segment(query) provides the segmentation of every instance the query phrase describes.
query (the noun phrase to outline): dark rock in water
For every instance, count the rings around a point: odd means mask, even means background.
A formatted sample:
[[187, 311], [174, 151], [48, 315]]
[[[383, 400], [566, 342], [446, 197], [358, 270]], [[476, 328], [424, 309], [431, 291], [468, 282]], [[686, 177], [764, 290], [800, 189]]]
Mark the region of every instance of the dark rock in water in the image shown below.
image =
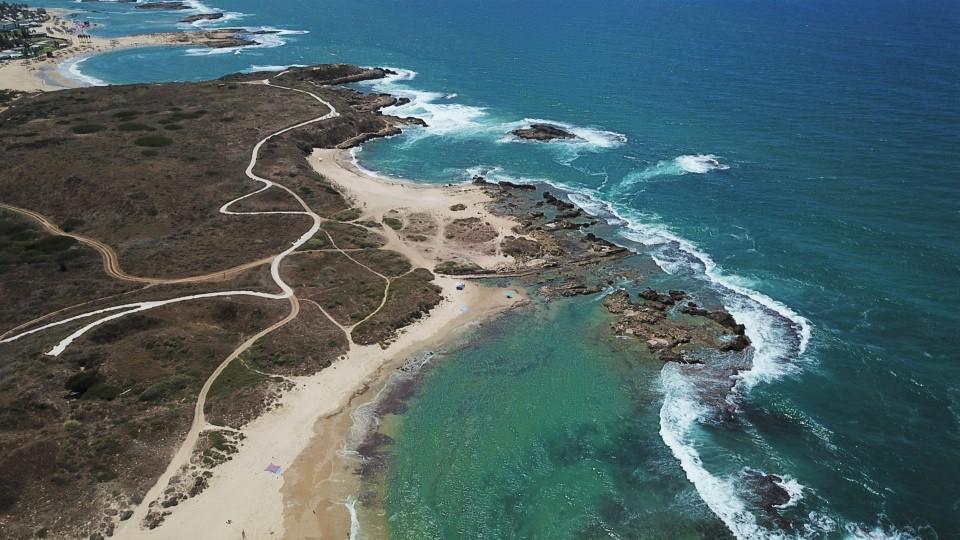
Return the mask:
[[790, 501], [790, 493], [782, 486], [783, 478], [777, 475], [764, 473], [750, 469], [745, 469], [741, 474], [745, 487], [747, 487], [750, 493], [754, 495], [762, 508], [769, 510], [777, 506], [782, 506]]
[[754, 505], [763, 511], [774, 525], [784, 530], [793, 530], [797, 529], [797, 524], [781, 515], [780, 507], [790, 502], [792, 496], [783, 486], [783, 478], [777, 475], [764, 473], [750, 469], [744, 469], [741, 473], [741, 478], [746, 494], [746, 498]]
[[638, 295], [645, 300], [661, 304], [665, 306], [673, 305], [678, 300], [685, 298], [686, 294], [681, 291], [672, 291], [668, 294], [663, 294], [653, 289], [648, 288]]
[[216, 20], [222, 18], [225, 14], [221, 12], [216, 12], [214, 13], [205, 13], [188, 16], [181, 19], [177, 22], [184, 23], [191, 23], [203, 20]]
[[542, 123], [533, 123], [529, 127], [513, 130], [511, 133], [519, 138], [528, 140], [545, 141], [560, 139], [575, 139], [575, 135], [555, 125]]
[[571, 278], [560, 284], [549, 285], [542, 288], [540, 292], [545, 296], [550, 297], [555, 296], [570, 297], [595, 294], [601, 292], [603, 288], [600, 284], [588, 285], [583, 278]]
[[[735, 335], [744, 337], [749, 345], [749, 339], [745, 338], [745, 326], [737, 323], [733, 316], [725, 310], [710, 311], [699, 307], [691, 301], [688, 305], [681, 308], [682, 312], [690, 315], [706, 317], [712, 320], [720, 325], [733, 331]], [[743, 349], [734, 349], [738, 351]]]
[[560, 210], [574, 210], [576, 206], [568, 202], [562, 200], [558, 198], [548, 191], [545, 191], [542, 196], [545, 201], [549, 204], [554, 206]]
[[499, 181], [499, 186], [513, 189], [526, 190], [530, 190], [534, 191], [537, 189], [536, 186], [528, 184], [519, 184], [507, 181]]
[[744, 335], [736, 335], [728, 342], [723, 344], [720, 348], [720, 350], [725, 352], [734, 351], [741, 351], [747, 348], [752, 342]]
[[162, 1], [160, 2], [150, 2], [136, 5], [136, 9], [153, 10], [182, 10], [191, 9], [191, 7], [180, 1]]
[[486, 180], [483, 176], [479, 175], [475, 175], [472, 180], [473, 185], [474, 184], [481, 185], [490, 185], [491, 183]]

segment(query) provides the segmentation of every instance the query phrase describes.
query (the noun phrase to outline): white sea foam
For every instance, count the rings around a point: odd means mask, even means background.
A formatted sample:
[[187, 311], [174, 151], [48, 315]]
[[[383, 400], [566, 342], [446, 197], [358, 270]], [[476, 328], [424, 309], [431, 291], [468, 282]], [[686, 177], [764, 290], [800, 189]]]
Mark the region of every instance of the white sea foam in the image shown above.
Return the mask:
[[90, 55], [69, 60], [60, 65], [59, 71], [63, 76], [80, 82], [87, 86], [105, 86], [109, 84], [107, 82], [92, 76], [84, 74], [80, 70], [80, 65], [89, 59]]
[[697, 402], [694, 389], [677, 364], [666, 364], [661, 373], [661, 382], [664, 394], [664, 402], [660, 411], [660, 436], [678, 460], [687, 477], [695, 487], [703, 500], [713, 513], [717, 515], [738, 539], [768, 538], [767, 531], [759, 526], [755, 517], [736, 494], [736, 489], [733, 480], [719, 478], [709, 473], [703, 464], [693, 437], [694, 430], [700, 417], [707, 412], [702, 405]]
[[712, 154], [693, 154], [679, 156], [671, 160], [664, 160], [643, 169], [631, 171], [625, 175], [619, 184], [617, 191], [621, 192], [625, 189], [637, 184], [662, 179], [690, 174], [704, 174], [716, 170], [728, 170], [730, 166], [721, 162], [719, 158]]
[[789, 496], [789, 500], [781, 505], [776, 505], [776, 508], [783, 509], [789, 508], [794, 506], [804, 497], [804, 486], [792, 477], [784, 475], [780, 482], [776, 483], [787, 492]]
[[[190, 48], [185, 51], [185, 56], [204, 56], [226, 54], [241, 54], [244, 49], [252, 49], [275, 48], [285, 45], [288, 42], [283, 37], [294, 35], [300, 35], [309, 33], [309, 31], [303, 30], [288, 30], [269, 27], [243, 27], [245, 33], [241, 32], [242, 36], [255, 42], [255, 44], [234, 47], [212, 48]], [[258, 34], [254, 32], [269, 32], [271, 33]]]
[[872, 526], [867, 526], [859, 524], [847, 524], [844, 528], [846, 533], [845, 538], [852, 540], [918, 540], [922, 537], [913, 531], [900, 530], [894, 527], [878, 525]]
[[416, 78], [417, 72], [410, 70], [391, 67], [391, 71], [396, 72], [381, 79], [359, 83], [371, 87], [374, 91], [381, 92], [408, 99], [410, 103], [384, 108], [384, 113], [404, 117], [414, 117], [424, 120], [428, 126], [424, 128], [407, 128], [410, 143], [428, 136], [441, 136], [462, 135], [482, 130], [485, 124], [480, 120], [488, 115], [485, 108], [453, 103], [436, 103], [441, 100], [449, 101], [456, 95], [416, 90], [405, 83]]
[[515, 142], [521, 140], [509, 134], [513, 130], [534, 123], [551, 123], [576, 134], [577, 139], [555, 141], [550, 145], [562, 154], [571, 154], [570, 160], [575, 159], [579, 151], [615, 148], [626, 142], [625, 135], [601, 129], [577, 126], [559, 121], [528, 118], [522, 120], [506, 122], [492, 116], [487, 108], [450, 102], [458, 97], [457, 93], [430, 92], [416, 89], [407, 84], [418, 76], [415, 71], [393, 67], [388, 67], [394, 73], [381, 79], [359, 83], [370, 87], [375, 91], [409, 99], [409, 103], [383, 109], [388, 114], [414, 117], [424, 120], [428, 126], [424, 128], [407, 128], [409, 145], [425, 137], [434, 136], [468, 138], [482, 138], [498, 142]]
[[501, 124], [496, 128], [502, 132], [499, 142], [530, 142], [512, 135], [512, 131], [526, 127], [532, 124], [548, 124], [556, 126], [575, 135], [576, 139], [558, 139], [550, 142], [553, 144], [585, 148], [606, 149], [615, 148], [626, 143], [628, 139], [624, 134], [590, 127], [583, 127], [559, 121], [534, 118], [526, 118], [519, 121]]
[[345, 504], [348, 510], [350, 518], [350, 527], [349, 540], [358, 540], [360, 527], [356, 507], [357, 498], [350, 496]]
[[302, 64], [278, 65], [257, 65], [255, 64], [241, 71], [244, 73], [267, 72], [279, 72], [284, 71], [293, 67], [306, 67]]

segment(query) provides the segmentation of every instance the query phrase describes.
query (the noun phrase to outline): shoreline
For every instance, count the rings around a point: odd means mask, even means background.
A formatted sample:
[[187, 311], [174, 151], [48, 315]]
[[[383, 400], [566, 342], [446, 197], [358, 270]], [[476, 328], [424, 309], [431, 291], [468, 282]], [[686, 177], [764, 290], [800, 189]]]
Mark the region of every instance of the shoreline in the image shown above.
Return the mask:
[[[245, 438], [239, 452], [214, 470], [207, 489], [200, 495], [182, 502], [160, 527], [151, 530], [138, 527], [121, 527], [115, 538], [153, 538], [188, 537], [203, 529], [207, 538], [235, 539], [240, 532], [250, 538], [344, 538], [350, 536], [351, 514], [347, 505], [352, 494], [335, 474], [350, 466], [339, 454], [352, 424], [350, 413], [355, 400], [381, 384], [392, 371], [412, 357], [447, 345], [474, 327], [526, 302], [523, 292], [516, 292], [510, 299], [496, 288], [471, 282], [465, 290], [457, 290], [458, 278], [436, 275], [434, 283], [442, 288], [443, 301], [431, 310], [428, 315], [401, 330], [398, 338], [387, 347], [352, 345], [346, 357], [314, 375], [293, 378], [297, 386], [280, 398], [279, 405], [242, 428]], [[347, 167], [341, 150], [317, 150], [309, 159], [309, 164], [339, 187], [368, 217], [404, 201], [417, 202], [417, 208], [443, 212], [452, 204], [460, 203], [502, 227], [514, 225], [512, 220], [491, 214], [484, 207], [490, 198], [474, 186], [449, 187], [408, 184], [398, 180], [364, 175]], [[385, 248], [401, 252], [417, 266], [433, 267], [435, 259], [404, 242], [397, 233], [386, 227], [388, 242]], [[269, 462], [284, 468], [282, 477], [262, 471]]]
[[51, 58], [41, 57], [0, 62], [0, 90], [10, 90], [22, 92], [52, 91], [98, 85], [90, 80], [97, 80], [89, 77], [86, 81], [63, 72], [66, 65], [75, 65], [99, 54], [131, 49], [160, 46], [205, 46], [213, 48], [233, 46], [245, 46], [249, 41], [235, 37], [242, 29], [230, 28], [174, 32], [163, 32], [112, 37], [104, 37], [93, 35], [81, 42], [76, 36], [66, 31], [65, 20], [67, 16], [75, 11], [59, 8], [46, 8], [51, 17], [40, 29], [48, 35], [70, 41], [69, 45], [54, 52]]

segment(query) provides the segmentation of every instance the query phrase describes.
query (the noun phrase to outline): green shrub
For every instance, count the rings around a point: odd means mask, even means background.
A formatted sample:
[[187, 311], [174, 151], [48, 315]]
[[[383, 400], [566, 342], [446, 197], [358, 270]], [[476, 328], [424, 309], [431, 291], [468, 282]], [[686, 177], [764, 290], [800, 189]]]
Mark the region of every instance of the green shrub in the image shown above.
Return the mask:
[[169, 130], [179, 130], [183, 129], [183, 126], [178, 124], [167, 124], [164, 128], [164, 129]]
[[120, 120], [128, 121], [138, 117], [141, 113], [137, 111], [118, 111], [111, 116]]
[[47, 236], [36, 242], [35, 247], [45, 253], [55, 253], [67, 250], [78, 242], [75, 239], [67, 236]]
[[401, 220], [397, 218], [389, 217], [383, 217], [383, 223], [393, 229], [398, 231], [403, 228], [403, 224]]
[[162, 136], [152, 135], [138, 138], [134, 142], [135, 145], [146, 147], [164, 147], [174, 143], [171, 139]]
[[73, 392], [82, 393], [86, 391], [100, 380], [99, 373], [95, 370], [87, 370], [76, 373], [69, 377], [65, 383], [65, 388]]
[[352, 221], [358, 219], [361, 215], [361, 210], [358, 208], [351, 208], [344, 210], [340, 211], [334, 214], [331, 218], [337, 221]]
[[155, 131], [156, 128], [145, 124], [134, 122], [128, 122], [117, 125], [118, 130], [128, 132], [135, 131]]

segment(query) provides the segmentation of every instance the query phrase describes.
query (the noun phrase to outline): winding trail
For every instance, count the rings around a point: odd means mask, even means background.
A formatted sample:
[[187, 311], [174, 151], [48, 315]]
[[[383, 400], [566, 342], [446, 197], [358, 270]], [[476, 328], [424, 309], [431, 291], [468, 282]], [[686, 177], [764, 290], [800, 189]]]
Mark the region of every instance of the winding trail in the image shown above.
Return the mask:
[[[248, 178], [263, 184], [260, 189], [234, 199], [221, 206], [219, 211], [226, 215], [267, 215], [288, 214], [309, 216], [314, 224], [285, 250], [270, 259], [271, 276], [281, 292], [273, 293], [245, 290], [223, 291], [190, 295], [164, 300], [139, 302], [109, 307], [88, 312], [34, 328], [2, 339], [0, 343], [7, 343], [35, 333], [99, 315], [103, 315], [65, 337], [45, 354], [57, 357], [75, 340], [97, 326], [126, 315], [176, 303], [197, 299], [234, 296], [249, 296], [275, 300], [287, 299], [293, 295], [293, 290], [280, 276], [279, 268], [283, 259], [315, 235], [324, 219], [313, 211], [301, 197], [287, 187], [256, 175], [254, 171], [261, 147], [271, 139], [297, 128], [339, 116], [339, 112], [331, 104], [314, 93], [272, 84], [267, 79], [257, 83], [281, 89], [299, 92], [310, 96], [329, 109], [326, 114], [279, 130], [261, 139], [254, 147], [245, 173]], [[234, 204], [273, 187], [286, 191], [296, 200], [304, 210], [296, 211], [235, 212], [228, 209]], [[105, 269], [109, 268], [108, 273], [121, 275], [128, 279], [139, 279], [122, 272], [116, 262], [116, 254], [114, 250], [101, 242], [76, 235], [70, 235], [98, 250], [104, 257]], [[27, 215], [56, 230], [60, 230], [43, 216], [26, 210]]]
[[94, 249], [101, 255], [103, 262], [103, 268], [106, 274], [118, 280], [145, 284], [149, 286], [163, 284], [176, 284], [202, 282], [224, 281], [244, 271], [270, 262], [271, 257], [249, 262], [230, 268], [201, 275], [178, 278], [160, 278], [136, 276], [127, 273], [121, 269], [118, 255], [112, 247], [96, 239], [79, 234], [64, 231], [44, 215], [31, 210], [0, 202], [0, 208], [14, 212], [35, 220], [45, 231], [52, 235], [69, 237]]
[[[228, 355], [208, 377], [197, 396], [190, 428], [172, 459], [136, 507], [129, 519], [119, 523], [118, 537], [138, 529], [151, 510], [151, 503], [161, 498], [173, 477], [189, 464], [197, 443], [204, 431], [226, 428], [210, 424], [206, 419], [204, 411], [209, 391], [222, 372], [235, 360], [260, 339], [295, 319], [300, 313], [301, 305], [291, 286], [283, 280], [279, 269], [283, 260], [321, 231], [321, 224], [328, 220], [316, 214], [297, 193], [283, 185], [257, 175], [254, 171], [261, 148], [271, 139], [295, 129], [340, 116], [333, 105], [312, 92], [273, 84], [267, 79], [245, 84], [259, 84], [306, 94], [328, 108], [327, 113], [274, 132], [258, 141], [253, 148], [245, 173], [248, 178], [262, 184], [260, 188], [223, 204], [218, 211], [226, 215], [305, 215], [312, 219], [312, 226], [293, 242], [287, 249], [272, 257], [255, 261], [222, 271], [200, 276], [168, 279], [134, 276], [122, 271], [116, 251], [105, 243], [88, 237], [63, 231], [42, 214], [10, 205], [0, 203], [0, 207], [32, 218], [52, 234], [71, 237], [97, 250], [102, 256], [104, 269], [108, 275], [117, 279], [144, 284], [148, 287], [161, 284], [214, 281], [269, 262], [271, 277], [281, 292], [273, 293], [249, 290], [233, 290], [195, 294], [160, 300], [128, 303], [89, 311], [14, 334], [9, 334], [69, 309], [65, 308], [23, 324], [0, 337], [0, 343], [8, 343], [30, 335], [79, 321], [91, 320], [62, 339], [44, 354], [58, 356], [77, 339], [98, 326], [127, 315], [177, 303], [200, 299], [245, 296], [274, 300], [288, 300], [291, 309], [285, 317], [247, 339]], [[231, 205], [272, 188], [284, 190], [298, 202], [302, 210], [243, 212], [230, 210]], [[354, 263], [385, 280], [386, 284], [379, 306], [363, 320], [348, 327], [337, 322], [317, 303], [307, 300], [344, 332], [351, 346], [355, 346], [350, 330], [375, 316], [386, 304], [393, 279], [356, 260], [348, 252], [352, 249], [340, 249], [328, 231], [323, 231], [333, 248], [325, 251], [336, 251]]]
[[[291, 287], [283, 279], [280, 273], [280, 266], [284, 258], [311, 239], [319, 230], [325, 219], [315, 213], [299, 195], [287, 187], [257, 175], [254, 171], [260, 150], [270, 139], [296, 129], [341, 115], [333, 105], [312, 92], [276, 85], [267, 79], [253, 83], [306, 94], [328, 108], [327, 113], [274, 132], [261, 139], [253, 148], [245, 173], [247, 177], [262, 184], [261, 188], [225, 203], [218, 209], [224, 215], [275, 215], [282, 214], [307, 215], [314, 223], [285, 250], [269, 259], [251, 262], [227, 271], [236, 272], [269, 262], [271, 275], [280, 292], [272, 293], [248, 290], [233, 290], [189, 295], [163, 300], [130, 303], [94, 310], [50, 323], [0, 339], [0, 343], [8, 343], [39, 332], [86, 319], [94, 319], [62, 339], [45, 354], [57, 357], [77, 339], [95, 327], [127, 315], [163, 306], [199, 299], [238, 296], [247, 296], [275, 300], [288, 300], [291, 308], [287, 316], [247, 339], [221, 362], [205, 382], [197, 397], [191, 426], [179, 448], [164, 471], [144, 497], [129, 520], [121, 523], [121, 529], [139, 527], [150, 508], [150, 504], [161, 495], [171, 479], [188, 462], [203, 430], [215, 428], [206, 421], [204, 411], [207, 395], [219, 375], [239, 356], [261, 338], [288, 323], [299, 315], [300, 304]], [[221, 276], [225, 272], [173, 280], [166, 280], [133, 276], [121, 270], [116, 252], [109, 246], [92, 238], [65, 232], [39, 213], [5, 204], [3, 208], [25, 215], [37, 221], [50, 233], [71, 237], [97, 250], [103, 258], [105, 271], [114, 278], [150, 284], [213, 280], [213, 276]], [[302, 211], [235, 212], [229, 208], [236, 203], [271, 188], [283, 189], [300, 204]], [[332, 245], [346, 257], [381, 277], [387, 278], [358, 262], [338, 248], [330, 237]]]

